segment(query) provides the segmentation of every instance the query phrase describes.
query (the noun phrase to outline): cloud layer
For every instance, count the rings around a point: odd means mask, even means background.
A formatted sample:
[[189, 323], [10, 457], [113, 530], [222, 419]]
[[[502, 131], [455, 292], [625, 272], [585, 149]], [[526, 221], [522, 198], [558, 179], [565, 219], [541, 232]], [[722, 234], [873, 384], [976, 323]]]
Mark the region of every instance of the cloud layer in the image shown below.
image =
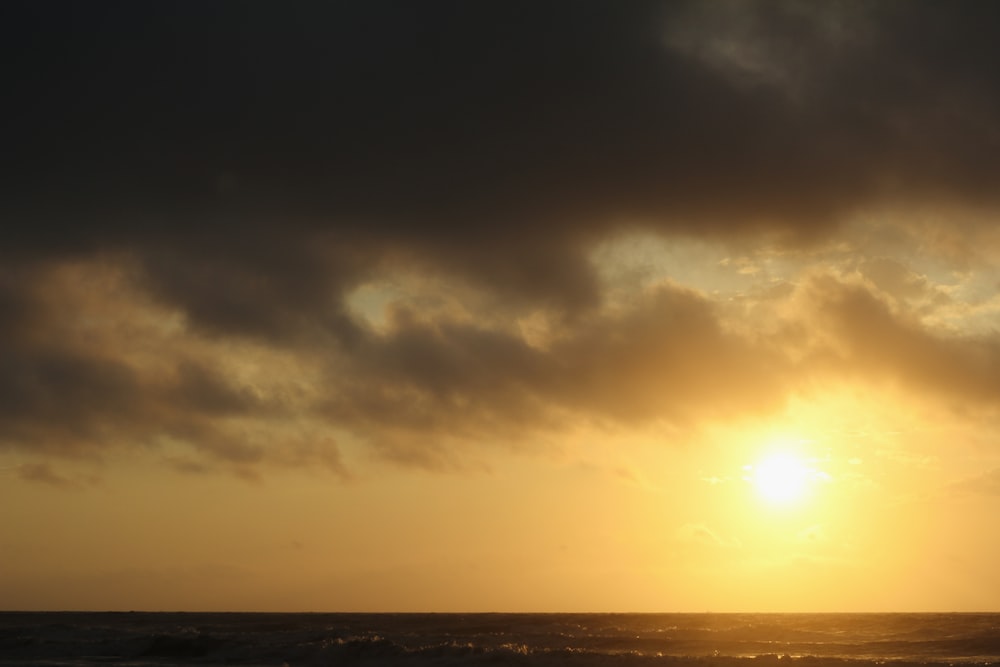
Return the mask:
[[[945, 291], [906, 262], [879, 257], [889, 242], [862, 248], [856, 222], [893, 212], [951, 212], [902, 229], [926, 242], [917, 251], [959, 270], [962, 252], [939, 240], [958, 229], [971, 238], [988, 238], [998, 170], [997, 8], [981, 3], [538, 3], [382, 2], [282, 9], [246, 2], [199, 7], [113, 3], [84, 7], [10, 3], [4, 7], [5, 76], [16, 135], [8, 148], [0, 214], [9, 223], [0, 250], [0, 443], [28, 455], [98, 456], [109, 447], [182, 445], [185, 454], [167, 456], [179, 469], [320, 463], [346, 476], [340, 453], [344, 442], [420, 465], [443, 465], [471, 441], [524, 441], [581, 420], [620, 425], [680, 423], [779, 409], [786, 397], [832, 377], [888, 378], [933, 395], [986, 405], [998, 393], [996, 337], [931, 327], [931, 317], [948, 306]], [[626, 232], [702, 241], [753, 256], [776, 250], [800, 259], [846, 244], [868, 258], [854, 274], [829, 264], [788, 277], [787, 289], [745, 296], [755, 306], [738, 315], [706, 285], [638, 284], [627, 302], [614, 297], [593, 252]], [[379, 293], [379, 325], [351, 304], [363, 287]], [[408, 299], [416, 280], [454, 290]], [[517, 325], [534, 316], [545, 322], [544, 335], [532, 337]], [[57, 479], [39, 466], [34, 478]], [[760, 312], [785, 313], [764, 323]]]

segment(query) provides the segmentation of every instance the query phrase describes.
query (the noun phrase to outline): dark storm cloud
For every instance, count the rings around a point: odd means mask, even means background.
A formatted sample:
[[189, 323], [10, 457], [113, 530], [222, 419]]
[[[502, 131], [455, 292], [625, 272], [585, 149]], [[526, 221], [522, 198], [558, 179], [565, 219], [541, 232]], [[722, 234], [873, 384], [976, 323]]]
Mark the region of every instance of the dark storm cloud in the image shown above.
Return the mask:
[[140, 280], [152, 294], [181, 308], [194, 324], [209, 332], [224, 335], [239, 335], [272, 340], [299, 340], [329, 334], [348, 344], [357, 334], [340, 303], [346, 289], [362, 274], [364, 259], [335, 248], [324, 256], [293, 234], [286, 239], [261, 235], [251, 230], [233, 230], [229, 238], [202, 239], [197, 233], [191, 235], [187, 246], [174, 244], [145, 249], [140, 257], [143, 267]]
[[[985, 3], [751, 3], [361, 2], [278, 7], [264, 3], [105, 3], [9, 3], [4, 7], [5, 78], [13, 138], [6, 150], [4, 217], [15, 222], [3, 254], [86, 252], [102, 246], [168, 250], [144, 254], [155, 290], [211, 329], [280, 335], [317, 311], [306, 284], [335, 289], [359, 269], [341, 256], [321, 267], [304, 251], [319, 233], [334, 231], [339, 245], [404, 246], [495, 290], [580, 307], [597, 299], [578, 249], [626, 217], [658, 227], [716, 234], [771, 230], [796, 238], [811, 238], [866, 202], [907, 195], [995, 201], [997, 91], [995, 70], [997, 10]], [[247, 271], [264, 276], [263, 303], [249, 307], [244, 291]], [[204, 237], [233, 240], [218, 253], [202, 253]], [[340, 270], [343, 279], [331, 286], [326, 269]], [[198, 297], [191, 282], [210, 286]]]
[[[727, 333], [703, 297], [671, 288], [624, 315], [600, 314], [603, 296], [588, 252], [623, 226], [723, 239], [766, 237], [794, 244], [826, 238], [847, 215], [878, 205], [997, 205], [1000, 11], [993, 3], [595, 2], [400, 2], [375, 0], [334, 3], [5, 2], [0, 10], [7, 137], [0, 175], [0, 344], [0, 436], [8, 446], [30, 444], [69, 454], [111, 439], [183, 439], [217, 460], [250, 465], [267, 457], [265, 446], [230, 423], [290, 409], [229, 378], [208, 360], [168, 359], [172, 373], [155, 375], [105, 348], [60, 335], [37, 280], [53, 265], [108, 255], [128, 258], [136, 288], [183, 318], [183, 335], [305, 351], [334, 368], [322, 409], [333, 422], [370, 434], [397, 458], [437, 457], [422, 436], [449, 433], [455, 438], [560, 423], [559, 412], [585, 413], [620, 422], [686, 418], [706, 410], [751, 410], [778, 403], [789, 366], [764, 347]], [[351, 318], [344, 301], [353, 288], [403, 265], [458, 280], [513, 310], [547, 309], [572, 331], [542, 350], [486, 325], [399, 315], [388, 334], [375, 334]], [[992, 346], [944, 343], [902, 323], [864, 294], [827, 293], [830, 317], [857, 361], [984, 396], [994, 393]], [[290, 439], [284, 459], [343, 468], [335, 445], [315, 449]]]
[[0, 442], [7, 444], [31, 443], [43, 447], [53, 440], [58, 440], [58, 450], [85, 451], [85, 443], [94, 440], [103, 419], [118, 412], [131, 413], [140, 394], [138, 384], [130, 368], [112, 359], [79, 354], [71, 348], [72, 342], [54, 343], [45, 339], [45, 333], [51, 321], [37, 285], [39, 272], [20, 266], [0, 271], [0, 416]]
[[157, 437], [166, 435], [194, 443], [202, 450], [224, 459], [238, 461], [260, 456], [251, 447], [227, 437], [211, 423], [227, 416], [266, 412], [268, 407], [244, 390], [232, 387], [208, 369], [189, 364], [181, 364], [176, 377], [151, 377], [113, 357], [106, 357], [92, 351], [80, 351], [31, 343], [17, 346], [7, 346], [0, 353], [0, 447], [30, 446], [33, 450], [76, 456], [93, 456], [106, 447], [126, 441], [153, 443]]
[[217, 371], [197, 361], [169, 357], [167, 374], [137, 367], [117, 353], [66, 328], [67, 313], [54, 306], [45, 268], [0, 270], [0, 427], [0, 448], [29, 447], [34, 451], [76, 456], [98, 456], [105, 447], [126, 441], [136, 444], [153, 442], [160, 436], [182, 438], [215, 457], [234, 461], [259, 455], [243, 442], [236, 441], [214, 425], [214, 421], [232, 416], [263, 415], [282, 410], [280, 405], [262, 400], [247, 388], [236, 386]]
[[330, 420], [369, 435], [374, 444], [390, 457], [425, 465], [440, 465], [451, 443], [497, 437], [515, 443], [527, 432], [564, 427], [567, 420], [638, 426], [659, 421], [681, 423], [702, 417], [760, 412], [777, 407], [789, 385], [791, 367], [776, 353], [724, 332], [710, 303], [693, 292], [665, 287], [643, 299], [634, 310], [618, 315], [599, 315], [580, 322], [546, 349], [531, 348], [518, 336], [456, 322], [420, 323], [410, 312], [396, 313], [390, 334], [371, 338], [363, 351], [352, 357], [353, 367], [336, 369], [349, 379], [322, 408]]
[[48, 441], [56, 430], [58, 437], [57, 447], [85, 450], [87, 444], [99, 438], [102, 426], [109, 420], [118, 421], [121, 414], [129, 415], [135, 411], [139, 388], [129, 368], [115, 362], [76, 356], [62, 350], [41, 349], [5, 350], [0, 359], [1, 374], [0, 387], [0, 438], [22, 441]]

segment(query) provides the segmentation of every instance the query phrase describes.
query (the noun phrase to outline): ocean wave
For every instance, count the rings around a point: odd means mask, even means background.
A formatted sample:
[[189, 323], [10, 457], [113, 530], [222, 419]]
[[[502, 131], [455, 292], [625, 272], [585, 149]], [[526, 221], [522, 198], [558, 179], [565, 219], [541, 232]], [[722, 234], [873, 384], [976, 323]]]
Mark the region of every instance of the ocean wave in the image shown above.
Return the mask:
[[909, 615], [901, 619], [890, 615], [771, 615], [536, 615], [206, 614], [5, 614], [0, 614], [0, 666], [72, 666], [102, 664], [154, 667], [173, 665], [233, 665], [383, 667], [387, 665], [421, 667], [521, 665], [525, 667], [601, 667], [654, 665], [670, 667], [862, 667], [890, 664], [895, 667], [967, 664], [1000, 665], [1000, 617]]

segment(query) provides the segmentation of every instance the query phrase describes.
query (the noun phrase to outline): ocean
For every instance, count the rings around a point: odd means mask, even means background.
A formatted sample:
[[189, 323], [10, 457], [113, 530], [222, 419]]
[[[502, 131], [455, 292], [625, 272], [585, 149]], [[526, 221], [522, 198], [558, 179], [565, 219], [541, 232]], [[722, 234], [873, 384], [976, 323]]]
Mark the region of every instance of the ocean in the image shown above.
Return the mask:
[[516, 665], [524, 667], [613, 667], [620, 666], [717, 667], [864, 667], [868, 665], [982, 665], [1000, 663], [1000, 614], [385, 614], [0, 612], [0, 665], [61, 667], [89, 665], [157, 666], [191, 665], [316, 666], [385, 666]]

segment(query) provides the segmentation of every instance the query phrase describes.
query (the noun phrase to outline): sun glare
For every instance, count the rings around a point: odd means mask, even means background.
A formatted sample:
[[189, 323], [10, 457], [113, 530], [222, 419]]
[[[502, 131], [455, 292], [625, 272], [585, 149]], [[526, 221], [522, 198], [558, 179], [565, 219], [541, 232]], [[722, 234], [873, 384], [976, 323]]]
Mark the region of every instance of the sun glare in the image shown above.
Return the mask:
[[749, 467], [750, 479], [758, 495], [767, 502], [780, 505], [792, 504], [803, 499], [807, 493], [810, 474], [810, 470], [803, 461], [794, 455], [787, 453], [778, 453], [770, 455]]

